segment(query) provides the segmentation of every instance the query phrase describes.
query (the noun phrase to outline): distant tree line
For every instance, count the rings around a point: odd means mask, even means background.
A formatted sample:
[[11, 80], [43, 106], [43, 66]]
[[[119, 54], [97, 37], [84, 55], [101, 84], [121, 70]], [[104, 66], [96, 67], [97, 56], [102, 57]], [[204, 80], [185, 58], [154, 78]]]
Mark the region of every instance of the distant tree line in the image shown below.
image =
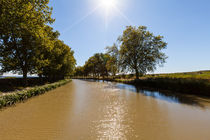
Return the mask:
[[163, 41], [163, 36], [158, 35], [158, 36], [153, 35], [153, 33], [149, 32], [145, 26], [134, 27], [129, 25], [123, 33], [123, 35], [118, 38], [118, 44], [114, 44], [114, 45], [106, 48], [106, 53], [97, 53], [90, 57], [86, 62], [84, 66], [80, 66], [76, 68], [75, 76], [81, 76], [98, 78], [101, 77], [106, 77], [110, 76], [115, 77], [116, 74], [123, 73], [134, 73], [137, 80], [141, 76], [142, 76], [148, 72], [152, 72], [156, 69], [157, 65], [161, 66], [165, 61], [168, 58], [162, 50], [167, 48], [167, 43]]
[[46, 77], [50, 79], [60, 79], [66, 76], [72, 75], [74, 70], [76, 61], [73, 55], [74, 53], [69, 46], [62, 41], [58, 39], [59, 35], [59, 31], [54, 31], [52, 27], [49, 26], [56, 20], [51, 17], [52, 11], [52, 7], [48, 7], [49, 0], [0, 0], [0, 68], [1, 73], [10, 72], [22, 74], [25, 82], [26, 82], [28, 74], [36, 74], [40, 77]]

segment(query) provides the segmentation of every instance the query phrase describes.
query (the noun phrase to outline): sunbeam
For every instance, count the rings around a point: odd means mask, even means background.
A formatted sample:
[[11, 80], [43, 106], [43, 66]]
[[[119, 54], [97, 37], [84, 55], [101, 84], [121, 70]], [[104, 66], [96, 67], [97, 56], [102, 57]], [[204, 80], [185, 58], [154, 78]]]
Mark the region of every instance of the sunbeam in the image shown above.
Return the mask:
[[64, 30], [63, 31], [62, 33], [64, 33], [71, 29], [82, 22], [88, 17], [95, 13], [101, 6], [99, 5], [96, 7], [84, 16], [75, 22], [70, 26]]
[[64, 33], [76, 26], [82, 22], [87, 18], [96, 12], [99, 12], [99, 10], [104, 12], [104, 18], [105, 30], [109, 29], [108, 28], [109, 22], [109, 18], [115, 14], [120, 16], [127, 22], [131, 25], [133, 25], [133, 24], [129, 18], [118, 8], [118, 4], [117, 0], [100, 0], [99, 2], [97, 1], [98, 4], [96, 4], [97, 6], [92, 10], [84, 16], [75, 22], [70, 26], [64, 30], [63, 31], [62, 33]]
[[134, 25], [133, 24], [129, 18], [116, 6], [114, 6], [114, 8], [120, 15], [120, 16], [124, 18], [124, 20], [126, 20], [130, 25]]

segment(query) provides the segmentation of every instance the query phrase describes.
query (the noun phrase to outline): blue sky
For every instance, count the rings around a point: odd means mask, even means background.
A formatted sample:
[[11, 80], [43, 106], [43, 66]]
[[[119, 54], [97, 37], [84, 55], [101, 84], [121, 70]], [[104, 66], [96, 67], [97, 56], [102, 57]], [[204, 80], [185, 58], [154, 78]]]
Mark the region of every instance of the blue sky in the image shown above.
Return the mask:
[[110, 8], [107, 15], [104, 7], [98, 7], [102, 0], [51, 0], [49, 5], [53, 7], [53, 16], [56, 20], [53, 27], [61, 33], [60, 39], [70, 46], [75, 52], [75, 56], [78, 65], [83, 65], [87, 59], [95, 53], [104, 52], [104, 48], [113, 44], [122, 33], [126, 26], [130, 25], [137, 26], [143, 25], [148, 27], [148, 30], [152, 32], [156, 35], [160, 35], [164, 36], [164, 40], [168, 43], [168, 48], [164, 51], [168, 56], [167, 62], [162, 68], [158, 68], [155, 73], [179, 72], [190, 71], [205, 70], [210, 69], [210, 0], [116, 0], [115, 6], [118, 8]]

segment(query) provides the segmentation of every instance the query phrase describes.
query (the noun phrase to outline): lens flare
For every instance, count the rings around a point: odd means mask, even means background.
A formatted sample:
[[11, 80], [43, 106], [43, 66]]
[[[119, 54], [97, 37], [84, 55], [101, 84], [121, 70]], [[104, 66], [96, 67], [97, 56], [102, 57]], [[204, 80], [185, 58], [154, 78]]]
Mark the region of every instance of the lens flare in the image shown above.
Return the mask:
[[108, 9], [114, 7], [116, 4], [116, 0], [101, 0], [101, 4], [104, 8]]

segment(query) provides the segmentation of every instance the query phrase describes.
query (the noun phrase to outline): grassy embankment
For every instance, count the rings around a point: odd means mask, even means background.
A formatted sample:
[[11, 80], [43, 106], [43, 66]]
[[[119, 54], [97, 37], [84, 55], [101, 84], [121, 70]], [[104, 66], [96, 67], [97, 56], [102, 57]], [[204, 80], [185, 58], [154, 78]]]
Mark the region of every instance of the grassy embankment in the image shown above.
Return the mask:
[[199, 71], [197, 72], [175, 73], [169, 74], [149, 74], [142, 77], [138, 80], [135, 80], [133, 75], [131, 75], [117, 76], [114, 80], [113, 78], [105, 79], [106, 80], [118, 82], [135, 85], [140, 87], [143, 88], [147, 88], [157, 90], [168, 90], [181, 93], [192, 94], [202, 96], [209, 96], [210, 98], [210, 71]]
[[66, 84], [70, 82], [71, 80], [69, 79], [65, 79], [67, 80], [61, 80], [57, 82], [52, 83], [39, 86], [32, 87], [30, 88], [26, 88], [22, 90], [4, 94], [0, 95], [0, 108], [1, 108], [15, 104], [15, 103], [23, 101], [34, 96], [40, 95], [46, 92], [61, 86]]

